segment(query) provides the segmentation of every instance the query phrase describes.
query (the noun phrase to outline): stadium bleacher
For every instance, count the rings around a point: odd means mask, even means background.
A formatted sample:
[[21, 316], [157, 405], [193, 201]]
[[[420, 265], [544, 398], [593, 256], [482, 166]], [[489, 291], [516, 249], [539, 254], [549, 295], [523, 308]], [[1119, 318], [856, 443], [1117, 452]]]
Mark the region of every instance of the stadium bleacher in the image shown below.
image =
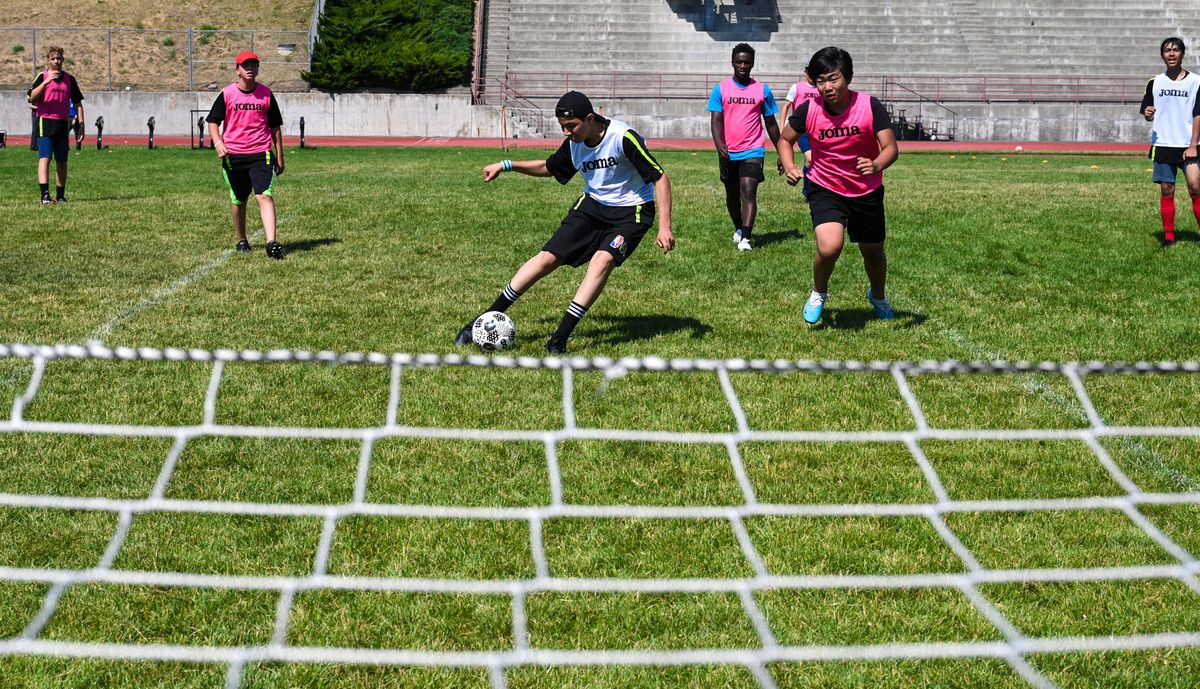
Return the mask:
[[[630, 72], [684, 74], [727, 72], [731, 45], [744, 40], [759, 48], [758, 72], [794, 73], [814, 50], [827, 45], [843, 46], [855, 56], [857, 74], [896, 77], [953, 75], [1106, 76], [1150, 74], [1160, 68], [1156, 45], [1167, 35], [1179, 35], [1192, 42], [1189, 27], [1200, 25], [1200, 1], [1163, 3], [1156, 0], [1077, 0], [1052, 4], [1033, 0], [883, 0], [851, 0], [833, 5], [787, 0], [600, 0], [566, 6], [544, 0], [488, 0], [486, 7], [483, 76], [488, 81], [512, 72]], [[706, 7], [711, 7], [713, 31], [704, 31]]]

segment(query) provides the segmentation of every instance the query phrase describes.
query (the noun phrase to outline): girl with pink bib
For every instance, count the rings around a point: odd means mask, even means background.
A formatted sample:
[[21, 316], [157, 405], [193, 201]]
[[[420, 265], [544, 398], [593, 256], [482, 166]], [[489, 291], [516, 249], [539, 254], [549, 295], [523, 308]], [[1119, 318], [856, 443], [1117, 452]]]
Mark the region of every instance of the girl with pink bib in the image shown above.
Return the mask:
[[887, 262], [884, 247], [886, 231], [882, 172], [898, 159], [898, 149], [889, 114], [878, 99], [849, 89], [853, 74], [852, 56], [837, 47], [826, 47], [814, 54], [808, 65], [821, 98], [799, 104], [788, 119], [780, 136], [787, 144], [777, 147], [789, 185], [797, 185], [805, 176], [795, 162], [792, 147], [801, 135], [808, 134], [813, 158], [807, 176], [811, 187], [808, 196], [817, 247], [813, 265], [813, 289], [802, 313], [808, 324], [818, 323], [828, 299], [828, 283], [844, 244], [844, 233], [859, 246], [870, 285], [865, 294], [877, 317], [890, 320], [895, 315], [886, 295]]

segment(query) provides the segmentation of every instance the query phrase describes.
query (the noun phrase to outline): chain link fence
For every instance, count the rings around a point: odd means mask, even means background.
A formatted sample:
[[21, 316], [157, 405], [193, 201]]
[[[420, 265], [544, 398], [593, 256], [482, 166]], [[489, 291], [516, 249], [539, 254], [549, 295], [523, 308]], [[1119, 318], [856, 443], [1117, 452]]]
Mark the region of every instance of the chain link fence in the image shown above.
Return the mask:
[[0, 28], [0, 90], [28, 89], [36, 75], [46, 67], [45, 51], [51, 45], [63, 47], [65, 52], [65, 69], [76, 76], [83, 90], [178, 91], [216, 90], [235, 80], [233, 58], [242, 50], [252, 50], [259, 55], [262, 65], [260, 81], [277, 91], [305, 91], [309, 88], [300, 73], [311, 68], [309, 32], [305, 30], [251, 29], [183, 29], [167, 30], [147, 29], [58, 27], [54, 28]]

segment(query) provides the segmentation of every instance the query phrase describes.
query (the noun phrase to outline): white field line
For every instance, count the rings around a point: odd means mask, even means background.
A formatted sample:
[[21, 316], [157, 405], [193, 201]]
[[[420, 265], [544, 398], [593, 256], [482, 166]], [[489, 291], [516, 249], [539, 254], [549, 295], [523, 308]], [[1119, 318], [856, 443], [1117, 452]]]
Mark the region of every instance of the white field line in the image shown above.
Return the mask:
[[[143, 311], [168, 299], [194, 282], [202, 279], [214, 270], [223, 266], [236, 254], [236, 249], [230, 248], [217, 255], [214, 259], [167, 285], [160, 287], [149, 296], [128, 305], [121, 309], [104, 323], [93, 330], [84, 341], [101, 340], [110, 335], [118, 325], [135, 317]], [[264, 236], [261, 229], [250, 238], [257, 240]], [[281, 218], [276, 225], [282, 224]]]
[[[1140, 441], [1122, 437], [1119, 442], [1122, 448], [1131, 453], [1138, 464], [1168, 479], [1182, 492], [1200, 492], [1200, 482], [1169, 466], [1163, 458]], [[1032, 374], [1017, 374], [1016, 376], [1026, 393], [1041, 398], [1087, 427], [1091, 422], [1078, 399], [1066, 396]], [[908, 309], [923, 316], [948, 340], [970, 354], [972, 358], [986, 361], [1011, 360], [1004, 350], [994, 350], [974, 341], [954, 328], [943, 324], [935, 317], [925, 313], [917, 306], [909, 305]], [[895, 295], [898, 291], [894, 289], [889, 289]]]

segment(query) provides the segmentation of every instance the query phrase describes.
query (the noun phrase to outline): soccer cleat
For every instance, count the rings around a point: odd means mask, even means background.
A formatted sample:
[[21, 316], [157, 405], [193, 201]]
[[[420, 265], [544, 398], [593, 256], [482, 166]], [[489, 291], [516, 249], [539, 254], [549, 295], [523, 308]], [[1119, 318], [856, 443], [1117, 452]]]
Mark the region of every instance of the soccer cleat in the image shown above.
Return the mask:
[[52, 205], [56, 202], [47, 194], [42, 196], [40, 202], [42, 206], [48, 205]]
[[749, 238], [744, 238], [737, 242], [737, 249], [742, 252], [753, 250], [750, 242]]
[[735, 245], [742, 241], [742, 229], [736, 229], [732, 236], [732, 240]]
[[456, 337], [454, 342], [456, 346], [465, 346], [473, 344], [472, 331], [475, 319], [473, 319], [460, 329]]
[[810, 324], [815, 324], [820, 320], [826, 300], [821, 294], [814, 291], [811, 294], [804, 307], [802, 314], [805, 321]]
[[58, 204], [66, 203], [68, 202], [66, 198], [64, 197], [58, 197], [55, 199], [55, 203]]
[[235, 249], [238, 253], [246, 253], [251, 251], [251, 246], [248, 240], [241, 240], [237, 242]]
[[876, 299], [873, 296], [870, 287], [867, 291], [866, 296], [873, 307], [877, 317], [884, 320], [890, 320], [894, 318], [894, 312], [890, 303], [886, 298]]
[[266, 252], [269, 257], [276, 260], [280, 260], [284, 259], [285, 255], [282, 245], [275, 241], [267, 242], [266, 248]]
[[561, 355], [567, 353], [567, 340], [554, 337], [551, 337], [551, 339], [547, 342], [546, 347], [547, 352], [553, 355]]

